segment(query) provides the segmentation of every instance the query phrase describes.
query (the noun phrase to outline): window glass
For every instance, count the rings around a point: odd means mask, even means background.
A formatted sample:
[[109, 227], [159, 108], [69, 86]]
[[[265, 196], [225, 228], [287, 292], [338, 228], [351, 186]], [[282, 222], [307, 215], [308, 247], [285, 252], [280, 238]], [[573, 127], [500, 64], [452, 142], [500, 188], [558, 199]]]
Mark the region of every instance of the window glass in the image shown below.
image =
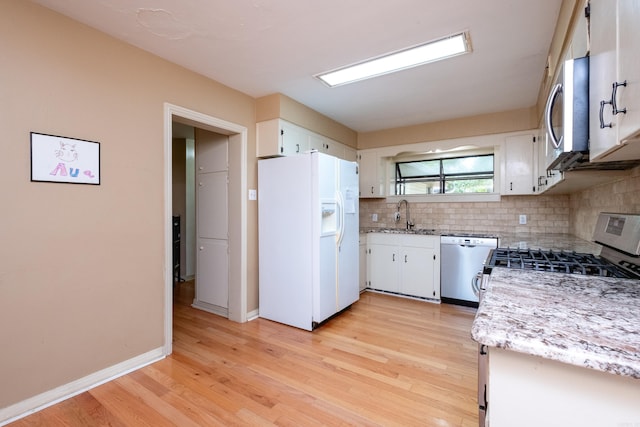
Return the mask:
[[462, 193], [493, 193], [494, 169], [494, 158], [493, 154], [416, 161], [396, 162], [396, 175], [395, 180], [396, 194], [400, 195], [423, 194]]
[[448, 159], [442, 159], [444, 174], [455, 174], [481, 172], [493, 172], [493, 156], [474, 156], [470, 157], [464, 157]]
[[433, 175], [434, 176], [440, 176], [440, 160], [430, 160], [432, 161], [427, 161], [405, 162], [397, 164], [401, 174], [404, 178], [427, 176]]

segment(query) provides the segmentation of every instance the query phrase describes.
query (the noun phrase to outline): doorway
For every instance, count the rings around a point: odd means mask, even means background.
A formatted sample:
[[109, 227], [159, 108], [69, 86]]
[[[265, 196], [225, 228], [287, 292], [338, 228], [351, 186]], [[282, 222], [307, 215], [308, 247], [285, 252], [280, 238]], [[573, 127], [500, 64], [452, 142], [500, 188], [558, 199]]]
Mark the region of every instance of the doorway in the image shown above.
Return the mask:
[[229, 215], [228, 196], [228, 183], [229, 167], [228, 158], [229, 140], [228, 136], [198, 128], [195, 131], [196, 230], [197, 244], [195, 294], [193, 306], [228, 318], [229, 272], [229, 234], [228, 219]]
[[243, 126], [167, 103], [164, 109], [165, 134], [164, 139], [165, 163], [164, 171], [165, 181], [165, 321], [164, 329], [165, 334], [164, 354], [169, 355], [172, 350], [172, 300], [173, 294], [172, 213], [172, 156], [173, 123], [178, 123], [223, 136], [228, 143], [228, 208], [226, 213], [228, 220], [228, 303], [227, 318], [237, 322], [245, 322], [247, 318], [247, 261], [246, 202], [247, 187], [246, 180], [247, 148], [247, 128]]

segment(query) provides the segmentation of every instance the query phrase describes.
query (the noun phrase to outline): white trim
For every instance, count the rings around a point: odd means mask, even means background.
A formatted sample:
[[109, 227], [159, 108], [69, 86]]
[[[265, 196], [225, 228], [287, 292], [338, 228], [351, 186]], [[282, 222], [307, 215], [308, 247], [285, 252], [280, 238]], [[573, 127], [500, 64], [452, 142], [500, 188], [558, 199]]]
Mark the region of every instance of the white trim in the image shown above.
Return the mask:
[[105, 383], [127, 374], [164, 358], [164, 352], [162, 346], [146, 353], [137, 356], [79, 379], [32, 397], [7, 407], [0, 409], [0, 426], [3, 426], [72, 397]]
[[394, 292], [388, 291], [369, 288], [366, 288], [359, 293], [368, 292], [387, 295], [399, 298], [412, 299], [412, 300], [421, 301], [428, 303], [437, 304], [441, 304], [441, 299], [439, 298], [436, 299], [432, 298], [420, 297]]
[[[172, 124], [174, 120], [182, 123], [228, 135], [233, 139], [238, 138], [240, 145], [240, 154], [239, 165], [229, 165], [235, 168], [239, 168], [240, 180], [240, 194], [247, 195], [247, 149], [248, 131], [246, 127], [178, 106], [168, 103], [164, 103], [164, 193], [165, 201], [164, 205], [165, 241], [165, 282], [164, 355], [172, 354], [172, 308], [173, 288], [171, 244], [172, 232], [171, 227], [172, 205]], [[241, 214], [238, 233], [240, 241], [230, 255], [235, 261], [230, 261], [230, 283], [239, 283], [239, 289], [231, 288], [229, 296], [229, 319], [238, 322], [247, 322], [247, 204], [246, 197], [242, 196], [240, 200], [240, 210]]]
[[255, 310], [250, 311], [252, 312], [247, 313], [247, 321], [251, 321], [257, 319], [259, 316], [259, 310], [257, 309]]
[[195, 300], [191, 306], [198, 309], [227, 318], [229, 317], [228, 309], [212, 304], [197, 300]]

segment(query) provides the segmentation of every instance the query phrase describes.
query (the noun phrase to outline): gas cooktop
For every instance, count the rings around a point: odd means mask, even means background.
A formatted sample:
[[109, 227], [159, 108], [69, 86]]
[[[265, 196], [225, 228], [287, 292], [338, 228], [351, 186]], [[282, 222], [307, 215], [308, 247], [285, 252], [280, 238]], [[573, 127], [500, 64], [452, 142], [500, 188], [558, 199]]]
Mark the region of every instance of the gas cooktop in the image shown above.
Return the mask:
[[637, 265], [626, 262], [615, 264], [601, 257], [592, 254], [567, 251], [561, 251], [530, 249], [498, 248], [492, 250], [485, 264], [486, 267], [501, 267], [552, 272], [600, 276], [633, 279], [640, 279], [640, 272]]

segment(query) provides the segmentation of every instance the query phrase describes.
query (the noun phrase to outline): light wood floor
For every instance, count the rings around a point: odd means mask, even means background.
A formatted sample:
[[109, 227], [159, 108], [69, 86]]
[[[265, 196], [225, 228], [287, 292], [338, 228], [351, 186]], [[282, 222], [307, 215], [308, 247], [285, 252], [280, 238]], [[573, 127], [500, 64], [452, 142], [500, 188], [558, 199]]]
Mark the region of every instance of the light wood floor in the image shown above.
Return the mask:
[[194, 293], [186, 282], [177, 293], [174, 311], [174, 352], [170, 357], [15, 422], [11, 426], [205, 426], [347, 426], [477, 426], [476, 381], [476, 345], [469, 337], [475, 309], [434, 304], [367, 292], [348, 310], [311, 333], [262, 319], [240, 324], [189, 307]]

